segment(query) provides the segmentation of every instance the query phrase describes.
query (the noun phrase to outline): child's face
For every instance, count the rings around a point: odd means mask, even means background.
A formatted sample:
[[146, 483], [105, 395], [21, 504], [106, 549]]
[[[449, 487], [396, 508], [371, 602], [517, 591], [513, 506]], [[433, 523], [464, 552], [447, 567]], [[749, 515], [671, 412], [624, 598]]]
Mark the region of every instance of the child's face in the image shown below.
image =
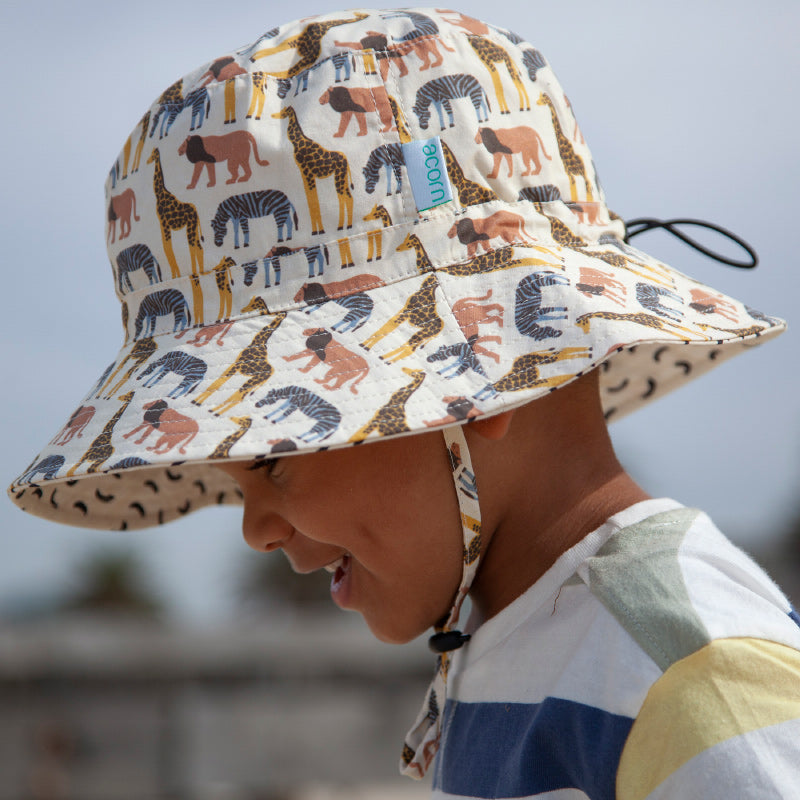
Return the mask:
[[463, 550], [461, 524], [449, 462], [441, 433], [432, 432], [361, 446], [279, 459], [270, 473], [265, 466], [253, 470], [253, 462], [230, 462], [218, 466], [238, 482], [244, 495], [243, 535], [250, 546], [260, 551], [282, 548], [295, 571], [305, 573], [333, 566], [331, 593], [338, 606], [360, 612], [375, 635], [386, 642], [405, 642], [419, 635], [447, 613], [460, 583]]

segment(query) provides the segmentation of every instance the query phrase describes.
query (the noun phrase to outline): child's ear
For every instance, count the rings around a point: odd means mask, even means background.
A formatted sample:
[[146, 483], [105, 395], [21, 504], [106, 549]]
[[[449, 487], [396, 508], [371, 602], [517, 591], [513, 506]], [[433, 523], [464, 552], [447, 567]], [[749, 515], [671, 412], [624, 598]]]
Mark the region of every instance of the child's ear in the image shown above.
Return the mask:
[[514, 409], [488, 417], [482, 417], [474, 420], [469, 424], [469, 429], [474, 431], [484, 438], [491, 440], [500, 440], [506, 435], [509, 429], [512, 418], [514, 414]]

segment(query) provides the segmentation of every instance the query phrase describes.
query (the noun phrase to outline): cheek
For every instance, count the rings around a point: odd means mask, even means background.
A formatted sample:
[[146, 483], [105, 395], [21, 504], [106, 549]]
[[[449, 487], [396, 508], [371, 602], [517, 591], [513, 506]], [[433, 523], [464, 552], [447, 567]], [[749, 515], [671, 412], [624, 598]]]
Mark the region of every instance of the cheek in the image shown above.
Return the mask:
[[[432, 624], [447, 611], [459, 587], [463, 568], [463, 545], [460, 519], [457, 512], [447, 513], [450, 509], [438, 508], [437, 514], [421, 513], [411, 503], [404, 513], [397, 518], [397, 526], [392, 530], [387, 530], [380, 545], [383, 570], [394, 591], [407, 598], [409, 605], [418, 604], [428, 618], [428, 625]], [[407, 513], [411, 508], [415, 513]]]
[[387, 571], [384, 575], [362, 572], [362, 584], [366, 592], [361, 596], [365, 601], [358, 609], [374, 634], [383, 641], [391, 643], [405, 643], [425, 633], [449, 612], [459, 587], [462, 561], [460, 549], [437, 547], [430, 553], [417, 551], [408, 562], [401, 562], [402, 556], [387, 561]]

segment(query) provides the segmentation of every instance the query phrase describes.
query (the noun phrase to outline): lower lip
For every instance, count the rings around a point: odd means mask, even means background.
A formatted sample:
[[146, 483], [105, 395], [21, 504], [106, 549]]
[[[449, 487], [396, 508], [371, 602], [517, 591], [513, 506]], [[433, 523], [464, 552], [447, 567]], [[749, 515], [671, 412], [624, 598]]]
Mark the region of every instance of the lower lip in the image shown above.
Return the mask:
[[336, 604], [342, 608], [346, 608], [351, 592], [351, 580], [352, 576], [351, 563], [351, 556], [345, 555], [342, 560], [342, 564], [338, 566], [331, 579], [330, 590], [332, 598]]

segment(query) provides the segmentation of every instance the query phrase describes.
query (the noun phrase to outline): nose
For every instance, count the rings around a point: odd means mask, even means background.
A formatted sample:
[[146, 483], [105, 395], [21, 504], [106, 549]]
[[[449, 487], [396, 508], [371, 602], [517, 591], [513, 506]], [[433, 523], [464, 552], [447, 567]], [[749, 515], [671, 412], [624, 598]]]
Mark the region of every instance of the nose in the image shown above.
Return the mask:
[[268, 552], [282, 547], [294, 533], [294, 528], [281, 514], [274, 501], [274, 497], [269, 492], [268, 485], [258, 473], [253, 470], [251, 462], [223, 462], [215, 465], [217, 469], [225, 473], [237, 483], [244, 499], [244, 511], [242, 525], [243, 536], [248, 546], [260, 552]]
[[279, 514], [272, 511], [261, 511], [254, 509], [246, 503], [242, 526], [243, 536], [248, 546], [259, 552], [269, 552], [282, 547], [292, 535], [294, 530], [288, 521]]

